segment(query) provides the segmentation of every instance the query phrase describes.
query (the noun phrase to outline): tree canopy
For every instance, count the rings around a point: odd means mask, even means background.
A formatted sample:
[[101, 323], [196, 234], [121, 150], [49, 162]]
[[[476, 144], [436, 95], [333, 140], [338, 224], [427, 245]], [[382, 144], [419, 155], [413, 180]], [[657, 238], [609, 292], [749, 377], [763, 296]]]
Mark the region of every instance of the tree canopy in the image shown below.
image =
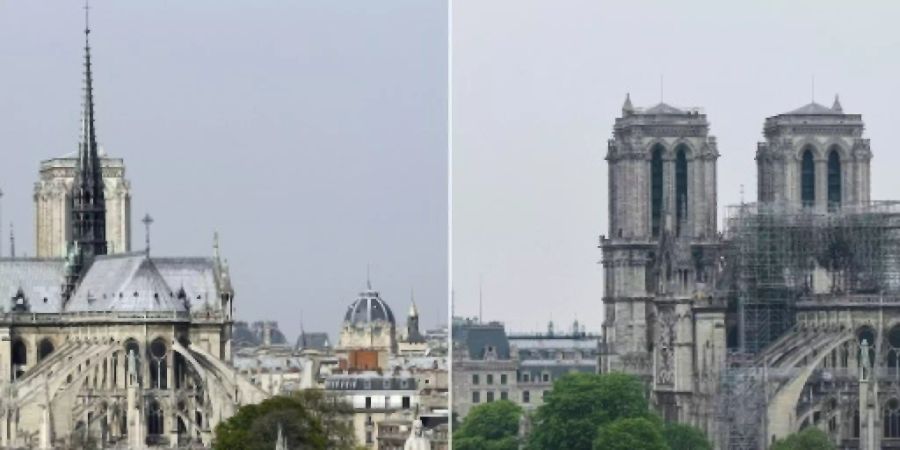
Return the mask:
[[536, 450], [546, 450], [564, 448], [572, 450], [591, 450], [598, 428], [622, 418], [642, 418], [653, 420], [646, 398], [644, 385], [637, 379], [629, 375], [614, 373], [600, 375], [584, 373], [572, 373], [564, 376], [557, 380], [545, 399], [545, 403], [537, 409], [529, 444]]
[[662, 432], [670, 450], [712, 450], [713, 446], [706, 437], [703, 432], [696, 428], [688, 425], [674, 423], [670, 423], [665, 425]]
[[772, 445], [771, 450], [836, 450], [836, 447], [824, 432], [814, 427], [807, 427], [797, 433], [792, 434], [782, 439], [778, 440]]
[[354, 445], [352, 430], [345, 419], [352, 411], [348, 405], [335, 397], [326, 395], [318, 391], [308, 390], [298, 392], [288, 396], [275, 396], [258, 404], [242, 406], [236, 414], [216, 427], [213, 448], [217, 450], [269, 450], [274, 448], [279, 425], [290, 447], [317, 449], [353, 449]]
[[453, 434], [453, 450], [518, 450], [518, 435], [520, 419], [523, 413], [521, 407], [507, 400], [500, 400], [479, 405], [471, 409], [469, 413]]
[[671, 450], [663, 436], [659, 423], [646, 418], [638, 418], [626, 418], [620, 419], [599, 428], [593, 448], [600, 450]]

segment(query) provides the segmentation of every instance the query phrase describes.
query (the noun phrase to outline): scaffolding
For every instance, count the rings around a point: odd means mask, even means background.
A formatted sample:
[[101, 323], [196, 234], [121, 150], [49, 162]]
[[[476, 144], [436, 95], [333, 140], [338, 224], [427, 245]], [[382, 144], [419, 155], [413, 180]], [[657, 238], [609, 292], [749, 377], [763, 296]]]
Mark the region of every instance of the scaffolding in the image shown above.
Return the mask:
[[722, 374], [719, 393], [716, 398], [716, 410], [719, 420], [718, 448], [730, 450], [757, 450], [761, 448], [762, 426], [766, 412], [765, 384], [766, 380], [765, 368], [754, 367], [752, 363], [752, 355], [744, 353], [729, 353], [728, 364]]
[[767, 360], [758, 356], [770, 344], [790, 331], [794, 324], [796, 305], [803, 300], [816, 299], [827, 301], [850, 295], [900, 295], [900, 202], [873, 202], [865, 205], [849, 206], [827, 212], [774, 205], [744, 204], [726, 208], [720, 293], [728, 300], [728, 313], [737, 325], [737, 345], [731, 349], [721, 376], [716, 404], [718, 419], [718, 440], [720, 447], [730, 450], [746, 450], [764, 448], [766, 436], [766, 418], [772, 368], [761, 366]]
[[726, 208], [725, 233], [726, 296], [729, 301], [729, 313], [736, 315], [739, 350], [756, 354], [790, 329], [794, 323], [794, 306], [799, 299], [812, 295], [877, 294], [900, 293], [900, 202], [873, 202], [865, 205], [848, 206], [829, 212], [820, 212], [807, 208], [788, 208], [776, 205], [744, 204]]

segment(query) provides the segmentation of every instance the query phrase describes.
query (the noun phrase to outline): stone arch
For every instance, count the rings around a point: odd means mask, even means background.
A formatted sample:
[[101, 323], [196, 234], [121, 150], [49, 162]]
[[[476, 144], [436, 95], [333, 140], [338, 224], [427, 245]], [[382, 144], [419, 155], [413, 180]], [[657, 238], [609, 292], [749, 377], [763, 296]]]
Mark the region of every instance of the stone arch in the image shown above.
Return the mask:
[[823, 158], [832, 151], [836, 151], [838, 154], [842, 163], [849, 161], [852, 157], [850, 150], [845, 144], [841, 138], [837, 137], [832, 137], [827, 140], [821, 147], [827, 150], [822, 154]]
[[796, 142], [794, 146], [794, 154], [797, 161], [801, 161], [805, 152], [809, 150], [812, 154], [814, 160], [822, 160], [825, 156], [824, 151], [819, 142], [812, 138], [806, 137]]
[[[789, 380], [776, 391], [767, 406], [768, 425], [768, 441], [786, 436], [792, 432], [797, 431], [799, 421], [796, 415], [796, 406], [799, 401], [804, 387], [811, 376], [817, 369], [824, 359], [830, 355], [832, 350], [848, 342], [857, 342], [858, 334], [845, 331], [837, 334], [827, 335], [809, 342], [810, 344], [803, 347], [801, 357], [795, 357], [793, 361], [805, 360], [796, 375]], [[794, 367], [794, 363], [782, 366], [786, 368]]]

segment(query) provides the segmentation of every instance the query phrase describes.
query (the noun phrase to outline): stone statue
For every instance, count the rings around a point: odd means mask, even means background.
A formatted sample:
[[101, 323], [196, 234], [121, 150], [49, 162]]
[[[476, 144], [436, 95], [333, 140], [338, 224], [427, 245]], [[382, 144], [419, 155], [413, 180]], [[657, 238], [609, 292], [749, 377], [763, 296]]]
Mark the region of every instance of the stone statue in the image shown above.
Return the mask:
[[136, 385], [137, 379], [136, 356], [134, 350], [132, 349], [128, 351], [127, 359], [128, 365], [128, 372], [129, 382]]
[[431, 446], [430, 439], [425, 434], [421, 420], [417, 419], [413, 423], [411, 432], [404, 446], [404, 450], [431, 450]]

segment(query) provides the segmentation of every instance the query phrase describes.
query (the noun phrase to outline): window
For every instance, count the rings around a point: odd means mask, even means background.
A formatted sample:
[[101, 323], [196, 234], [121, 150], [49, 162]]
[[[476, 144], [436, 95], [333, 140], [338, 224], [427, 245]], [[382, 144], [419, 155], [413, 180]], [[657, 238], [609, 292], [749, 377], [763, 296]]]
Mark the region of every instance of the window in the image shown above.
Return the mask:
[[815, 203], [815, 168], [814, 164], [813, 153], [811, 149], [807, 148], [803, 153], [801, 167], [801, 199], [803, 207], [812, 207]]
[[410, 407], [410, 397], [406, 396], [402, 397], [402, 408], [405, 409], [409, 409]]
[[474, 385], [478, 385], [480, 382], [479, 375], [477, 374], [473, 374], [472, 377], [472, 384]]
[[676, 205], [676, 235], [680, 237], [682, 230], [682, 224], [686, 218], [687, 214], [688, 190], [688, 169], [685, 150], [681, 145], [676, 153], [675, 170]]
[[508, 392], [506, 391], [501, 391], [500, 395], [500, 399], [503, 400], [508, 400]]
[[530, 392], [526, 390], [522, 392], [522, 402], [525, 403], [530, 403]]
[[526, 383], [530, 381], [530, 374], [526, 372], [524, 373], [522, 373], [522, 381]]
[[883, 425], [884, 433], [884, 437], [889, 438], [900, 438], [900, 402], [896, 399], [891, 399], [887, 404], [884, 413], [884, 421]]
[[373, 436], [371, 431], [366, 431], [366, 435], [365, 440], [366, 438], [366, 443], [369, 444], [373, 443]]
[[15, 339], [12, 345], [11, 359], [16, 378], [20, 377], [24, 372], [23, 366], [27, 364], [27, 350], [24, 342], [20, 339]]
[[49, 338], [45, 338], [40, 341], [38, 348], [38, 361], [42, 360], [48, 356], [54, 351], [54, 346], [52, 342]]
[[486, 377], [486, 384], [491, 385], [493, 384], [493, 374], [487, 374]]
[[841, 175], [841, 163], [839, 154], [836, 149], [832, 149], [829, 155], [827, 171], [828, 204], [829, 210], [835, 210], [840, 206], [842, 194]]
[[501, 374], [500, 377], [500, 384], [502, 385], [506, 385], [507, 383], [507, 375], [505, 374]]
[[473, 391], [472, 394], [472, 403], [480, 403], [480, 392], [478, 391]]
[[149, 348], [150, 370], [150, 375], [151, 387], [158, 389], [167, 389], [167, 348], [165, 343], [161, 338], [157, 338], [151, 343]]
[[372, 407], [372, 398], [370, 397], [365, 397], [365, 409], [371, 409]]
[[492, 391], [488, 391], [486, 394], [486, 402], [490, 402], [494, 401], [494, 392]]
[[660, 233], [660, 229], [662, 213], [663, 191], [663, 166], [662, 155], [663, 149], [661, 145], [656, 145], [652, 151], [651, 168], [651, 229], [653, 237], [658, 237]]
[[542, 381], [545, 382], [545, 383], [550, 382], [550, 375], [547, 373], [543, 373], [542, 376]]
[[148, 435], [159, 435], [164, 434], [164, 429], [163, 412], [161, 406], [157, 400], [153, 400], [149, 406], [147, 428]]

